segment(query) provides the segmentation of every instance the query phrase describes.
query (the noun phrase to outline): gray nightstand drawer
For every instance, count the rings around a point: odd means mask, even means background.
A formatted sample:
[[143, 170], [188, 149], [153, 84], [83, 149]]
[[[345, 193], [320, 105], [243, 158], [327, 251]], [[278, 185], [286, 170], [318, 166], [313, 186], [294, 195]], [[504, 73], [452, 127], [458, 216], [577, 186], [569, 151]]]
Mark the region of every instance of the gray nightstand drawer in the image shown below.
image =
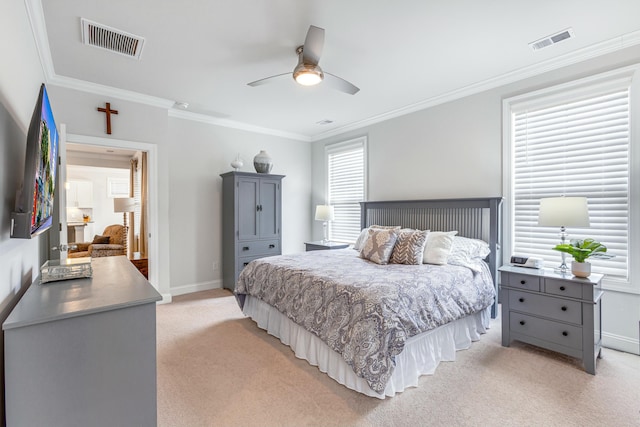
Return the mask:
[[503, 281], [501, 285], [524, 289], [535, 291], [540, 291], [540, 278], [530, 275], [521, 274], [515, 273], [509, 273], [505, 274], [503, 271], [501, 277]]
[[514, 312], [510, 312], [510, 328], [512, 332], [517, 333], [575, 349], [582, 350], [582, 328], [566, 324], [556, 322]]
[[[574, 298], [582, 299], [582, 285], [562, 280], [550, 279], [545, 279], [545, 288], [544, 292], [551, 294]], [[594, 286], [589, 284], [590, 288]]]
[[516, 310], [522, 312], [550, 318], [581, 325], [582, 321], [582, 304], [577, 301], [573, 301], [536, 294], [511, 290], [509, 293], [509, 306], [511, 310]]
[[245, 242], [238, 242], [238, 257], [244, 257], [251, 256], [261, 254], [265, 256], [274, 255], [280, 255], [280, 245], [279, 240], [261, 240]]

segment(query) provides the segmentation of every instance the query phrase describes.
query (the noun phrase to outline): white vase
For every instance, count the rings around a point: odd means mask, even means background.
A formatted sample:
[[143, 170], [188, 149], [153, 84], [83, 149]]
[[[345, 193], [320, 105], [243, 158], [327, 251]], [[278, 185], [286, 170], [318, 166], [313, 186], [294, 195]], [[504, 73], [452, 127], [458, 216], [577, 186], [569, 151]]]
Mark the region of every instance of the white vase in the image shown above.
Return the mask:
[[243, 166], [243, 162], [239, 155], [239, 153], [235, 160], [231, 162], [231, 166], [236, 170], [237, 170]]
[[571, 268], [571, 270], [574, 276], [584, 278], [588, 278], [591, 273], [591, 264], [588, 262], [580, 262], [572, 261]]
[[270, 173], [273, 166], [273, 162], [271, 157], [265, 150], [261, 150], [254, 158], [253, 163], [257, 173]]

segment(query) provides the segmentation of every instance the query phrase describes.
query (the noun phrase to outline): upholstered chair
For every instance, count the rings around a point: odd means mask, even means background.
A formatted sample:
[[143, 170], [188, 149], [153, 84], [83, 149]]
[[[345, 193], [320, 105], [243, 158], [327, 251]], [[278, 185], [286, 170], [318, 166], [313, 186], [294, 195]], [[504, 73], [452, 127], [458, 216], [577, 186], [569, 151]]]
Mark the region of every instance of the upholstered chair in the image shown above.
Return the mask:
[[100, 257], [122, 255], [126, 255], [125, 243], [126, 235], [126, 230], [123, 225], [115, 224], [106, 227], [102, 235], [96, 235], [91, 243], [70, 243], [69, 246], [75, 245], [77, 249], [70, 249], [68, 253], [68, 258], [89, 257]]

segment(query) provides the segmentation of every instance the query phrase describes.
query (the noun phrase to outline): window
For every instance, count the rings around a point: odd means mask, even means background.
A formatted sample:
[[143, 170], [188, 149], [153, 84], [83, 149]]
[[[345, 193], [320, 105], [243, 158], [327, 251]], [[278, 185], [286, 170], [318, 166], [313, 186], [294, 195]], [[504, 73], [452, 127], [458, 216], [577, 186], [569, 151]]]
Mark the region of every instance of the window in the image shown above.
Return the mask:
[[113, 198], [129, 197], [130, 193], [129, 188], [129, 179], [124, 178], [107, 177], [107, 189], [108, 197]]
[[631, 246], [630, 231], [630, 177], [632, 173], [630, 133], [631, 123], [632, 72], [626, 71], [598, 76], [547, 90], [505, 100], [505, 192], [508, 209], [505, 225], [507, 246], [506, 257], [515, 254], [542, 257], [547, 268], [560, 265], [561, 253], [550, 249], [559, 243], [559, 228], [537, 226], [540, 198], [566, 195], [588, 197], [590, 228], [566, 228], [570, 238], [580, 239], [591, 237], [603, 243], [615, 257], [609, 260], [590, 260], [595, 270], [606, 274], [609, 280], [621, 282], [622, 289], [629, 284], [630, 271], [629, 256]]
[[331, 241], [348, 242], [355, 242], [360, 232], [360, 202], [365, 199], [365, 186], [366, 178], [365, 174], [366, 138], [362, 137], [354, 140], [332, 145], [326, 146], [327, 172], [327, 203], [334, 206], [334, 220], [329, 223], [329, 237]]

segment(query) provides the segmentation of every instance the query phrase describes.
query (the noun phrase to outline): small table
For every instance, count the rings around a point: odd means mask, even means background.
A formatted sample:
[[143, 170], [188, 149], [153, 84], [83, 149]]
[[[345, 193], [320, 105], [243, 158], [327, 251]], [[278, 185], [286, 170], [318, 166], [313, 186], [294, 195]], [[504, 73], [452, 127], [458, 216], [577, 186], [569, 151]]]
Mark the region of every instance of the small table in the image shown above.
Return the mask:
[[130, 260], [135, 266], [143, 275], [148, 281], [148, 258], [146, 257], [142, 257], [140, 253], [139, 252], [135, 252], [134, 251], [133, 256]]
[[307, 251], [321, 250], [342, 249], [349, 247], [349, 244], [345, 243], [334, 242], [328, 241], [324, 241], [319, 241], [305, 242], [306, 250]]

